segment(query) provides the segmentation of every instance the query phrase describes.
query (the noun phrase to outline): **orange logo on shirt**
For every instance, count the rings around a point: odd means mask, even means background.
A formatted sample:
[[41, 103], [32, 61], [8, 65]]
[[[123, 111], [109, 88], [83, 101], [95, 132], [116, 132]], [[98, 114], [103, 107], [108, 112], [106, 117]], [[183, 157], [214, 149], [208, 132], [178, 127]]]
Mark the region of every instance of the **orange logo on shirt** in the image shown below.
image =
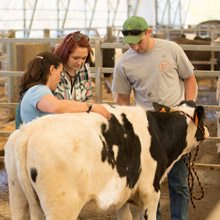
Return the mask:
[[160, 71], [164, 72], [168, 72], [170, 69], [171, 64], [167, 61], [165, 60], [164, 60], [159, 63], [159, 67]]

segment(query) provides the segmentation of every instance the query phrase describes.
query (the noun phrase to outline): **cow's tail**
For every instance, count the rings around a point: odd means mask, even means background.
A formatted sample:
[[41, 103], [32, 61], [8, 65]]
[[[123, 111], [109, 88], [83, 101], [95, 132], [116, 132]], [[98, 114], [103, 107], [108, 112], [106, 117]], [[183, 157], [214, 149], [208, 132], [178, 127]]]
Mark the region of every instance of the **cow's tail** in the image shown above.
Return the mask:
[[[14, 158], [12, 158], [14, 154], [15, 142], [17, 136], [18, 130], [17, 130], [13, 132], [9, 137], [7, 142], [4, 147], [4, 159], [5, 167], [8, 174], [9, 172], [11, 163]], [[13, 162], [15, 162], [14, 160]]]
[[29, 175], [28, 174], [27, 165], [26, 167], [27, 161], [27, 154], [26, 154], [28, 142], [32, 134], [31, 132], [33, 132], [32, 129], [25, 129], [25, 126], [24, 126], [20, 128], [20, 134], [18, 134], [17, 139], [18, 139], [16, 145], [16, 154], [15, 154], [17, 162], [17, 171], [19, 180], [26, 197], [28, 201], [30, 214], [31, 215], [31, 219], [45, 219], [45, 217], [42, 210], [40, 206], [40, 204], [35, 191], [31, 183], [31, 180]]

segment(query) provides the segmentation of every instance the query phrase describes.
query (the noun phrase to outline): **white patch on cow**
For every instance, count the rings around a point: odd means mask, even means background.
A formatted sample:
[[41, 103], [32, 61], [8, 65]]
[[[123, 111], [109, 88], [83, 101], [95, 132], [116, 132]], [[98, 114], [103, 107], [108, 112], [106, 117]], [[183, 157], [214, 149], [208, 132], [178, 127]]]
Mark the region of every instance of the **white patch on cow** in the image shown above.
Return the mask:
[[119, 148], [117, 145], [113, 145], [114, 159], [116, 160], [118, 154]]
[[125, 186], [125, 178], [119, 178], [113, 177], [108, 183], [101, 193], [98, 196], [98, 204], [99, 208], [103, 210], [107, 209], [111, 206], [118, 203], [121, 199], [121, 195], [123, 190], [124, 190]]
[[197, 34], [191, 33], [184, 33], [186, 39], [193, 40], [195, 39], [196, 35]]
[[116, 63], [118, 59], [123, 53], [122, 49], [118, 48], [115, 48], [115, 63]]
[[187, 104], [184, 104], [180, 106], [173, 107], [171, 111], [179, 111], [177, 110], [184, 112], [188, 114], [192, 117], [193, 117], [194, 112], [195, 108], [193, 107], [188, 106]]
[[216, 43], [220, 43], [220, 37], [219, 37], [215, 39], [214, 42]]

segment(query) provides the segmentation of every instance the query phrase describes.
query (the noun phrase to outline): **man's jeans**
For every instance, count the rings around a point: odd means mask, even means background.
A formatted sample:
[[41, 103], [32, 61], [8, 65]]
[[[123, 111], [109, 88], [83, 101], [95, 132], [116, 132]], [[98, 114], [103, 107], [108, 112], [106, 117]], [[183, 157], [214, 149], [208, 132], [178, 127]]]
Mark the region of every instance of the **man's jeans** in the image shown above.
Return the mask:
[[[169, 190], [170, 204], [171, 216], [171, 220], [188, 220], [189, 199], [189, 194], [187, 180], [188, 171], [187, 167], [182, 158], [179, 161], [178, 160], [168, 174], [168, 184]], [[158, 205], [157, 216], [157, 220], [161, 220], [161, 217], [159, 209], [160, 204]], [[187, 160], [188, 162], [188, 157]]]

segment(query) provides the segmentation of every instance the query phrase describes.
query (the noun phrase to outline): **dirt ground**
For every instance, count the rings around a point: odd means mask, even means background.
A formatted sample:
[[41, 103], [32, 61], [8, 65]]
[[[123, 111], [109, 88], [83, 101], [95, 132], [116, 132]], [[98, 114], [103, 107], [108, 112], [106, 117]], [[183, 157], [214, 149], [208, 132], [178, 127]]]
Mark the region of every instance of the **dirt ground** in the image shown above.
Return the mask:
[[[196, 207], [195, 210], [190, 203], [189, 214], [189, 220], [220, 220], [220, 214], [215, 218], [207, 218], [220, 201], [220, 168], [218, 167], [208, 166], [194, 166], [204, 189], [204, 198], [201, 200], [195, 200], [194, 202]], [[9, 208], [8, 188], [7, 181], [7, 175], [4, 168], [4, 164], [0, 162], [0, 220], [7, 220], [11, 219]], [[220, 165], [220, 159], [216, 152], [216, 144], [211, 142], [206, 141], [200, 145], [199, 152], [195, 162], [201, 164], [213, 164]], [[199, 88], [200, 88], [197, 101], [197, 104], [216, 105], [216, 95], [215, 91], [206, 91], [206, 87], [203, 82]], [[162, 185], [161, 194], [161, 211], [163, 220], [169, 220], [170, 218], [169, 197], [166, 180]], [[216, 128], [216, 113], [212, 111], [207, 111], [205, 123], [208, 128], [211, 137], [216, 137], [217, 133]], [[80, 220], [117, 220], [115, 212], [106, 215], [101, 217], [93, 218], [83, 218]], [[0, 127], [1, 131], [13, 131], [14, 127], [14, 121], [8, 123], [1, 122]], [[201, 196], [200, 188], [195, 178], [193, 194], [197, 197]], [[132, 213], [135, 220], [139, 220], [139, 208], [131, 206]], [[113, 101], [112, 95], [104, 92], [103, 95], [103, 101]], [[0, 139], [0, 150], [3, 148], [4, 144], [7, 139]], [[195, 151], [193, 151], [192, 154], [193, 155]]]

